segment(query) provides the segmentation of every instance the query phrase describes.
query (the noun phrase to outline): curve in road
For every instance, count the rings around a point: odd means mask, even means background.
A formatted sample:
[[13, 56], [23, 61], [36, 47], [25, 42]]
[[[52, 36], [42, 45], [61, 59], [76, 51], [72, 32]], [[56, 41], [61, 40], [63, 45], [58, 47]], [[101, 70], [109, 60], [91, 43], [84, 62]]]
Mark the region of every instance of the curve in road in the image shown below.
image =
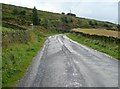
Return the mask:
[[114, 59], [111, 57], [103, 53], [97, 51], [85, 46], [78, 43], [65, 36], [67, 35], [59, 34], [61, 35], [50, 36], [46, 41], [41, 51], [39, 51], [37, 55], [33, 60], [32, 64], [29, 67], [25, 75], [19, 82], [17, 86], [20, 87], [118, 87], [118, 60]]

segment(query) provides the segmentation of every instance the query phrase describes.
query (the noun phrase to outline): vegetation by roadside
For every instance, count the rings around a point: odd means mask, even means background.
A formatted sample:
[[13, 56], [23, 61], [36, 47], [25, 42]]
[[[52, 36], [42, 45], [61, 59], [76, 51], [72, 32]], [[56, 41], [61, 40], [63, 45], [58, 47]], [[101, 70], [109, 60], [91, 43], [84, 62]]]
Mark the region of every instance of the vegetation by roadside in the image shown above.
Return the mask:
[[97, 50], [105, 53], [119, 60], [120, 60], [119, 56], [118, 55], [120, 52], [118, 49], [118, 44], [114, 43], [110, 42], [112, 43], [108, 42], [106, 42], [96, 39], [92, 39], [88, 37], [83, 36], [80, 34], [76, 35], [78, 34], [72, 33], [67, 34], [68, 37], [75, 41], [79, 43], [87, 46]]
[[46, 32], [48, 31], [44, 29], [44, 30], [40, 27], [36, 27], [34, 28], [35, 30], [31, 32], [30, 31], [31, 40], [26, 43], [10, 43], [9, 46], [7, 46], [3, 47], [2, 58], [3, 62], [2, 63], [2, 75], [3, 73], [2, 78], [3, 78], [2, 81], [3, 87], [14, 87], [17, 81], [18, 80], [23, 76], [27, 68], [30, 64], [34, 56], [37, 54], [38, 50], [40, 50], [44, 43], [44, 42], [48, 36], [58, 34], [56, 33]]

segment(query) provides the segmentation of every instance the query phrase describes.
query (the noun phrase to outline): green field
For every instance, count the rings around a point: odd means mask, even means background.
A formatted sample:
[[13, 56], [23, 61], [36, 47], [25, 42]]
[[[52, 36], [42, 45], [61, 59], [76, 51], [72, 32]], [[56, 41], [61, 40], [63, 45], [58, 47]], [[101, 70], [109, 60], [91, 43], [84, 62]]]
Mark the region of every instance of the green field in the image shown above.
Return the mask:
[[77, 32], [82, 32], [87, 34], [94, 35], [94, 34], [102, 36], [107, 36], [110, 37], [108, 36], [120, 38], [118, 34], [120, 34], [120, 32], [118, 31], [109, 30], [101, 29], [86, 29], [76, 28], [71, 30]]

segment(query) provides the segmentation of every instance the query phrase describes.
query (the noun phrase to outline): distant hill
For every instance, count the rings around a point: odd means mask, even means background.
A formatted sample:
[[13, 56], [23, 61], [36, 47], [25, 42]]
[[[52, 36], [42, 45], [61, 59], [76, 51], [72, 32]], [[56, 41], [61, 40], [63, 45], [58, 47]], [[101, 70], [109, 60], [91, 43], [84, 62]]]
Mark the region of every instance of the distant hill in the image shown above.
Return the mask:
[[[91, 19], [82, 18], [78, 17], [75, 17], [75, 13], [74, 16], [62, 14], [55, 13], [49, 12], [38, 10], [38, 14], [40, 21], [40, 25], [48, 29], [52, 30], [65, 31], [65, 32], [68, 31], [73, 28], [102, 28], [110, 30], [118, 30], [117, 27], [117, 25], [109, 22], [99, 21]], [[6, 4], [2, 4], [2, 14], [3, 26], [7, 27], [7, 23], [10, 24], [21, 26], [30, 26], [30, 25], [32, 22], [32, 9], [24, 7], [17, 6], [13, 5]]]

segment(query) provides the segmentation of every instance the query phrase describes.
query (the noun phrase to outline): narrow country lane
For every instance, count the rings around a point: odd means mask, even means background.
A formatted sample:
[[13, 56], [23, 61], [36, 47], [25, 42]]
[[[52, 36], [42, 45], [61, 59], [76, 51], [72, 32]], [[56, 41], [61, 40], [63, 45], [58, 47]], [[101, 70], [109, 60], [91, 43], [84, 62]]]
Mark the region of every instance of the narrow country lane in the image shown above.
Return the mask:
[[92, 49], [78, 43], [65, 36], [67, 35], [59, 34], [61, 35], [57, 35], [49, 37], [46, 41], [41, 51], [39, 51], [36, 57], [35, 56], [32, 63], [29, 67], [24, 77], [19, 81], [17, 86], [20, 87], [118, 87], [118, 60], [114, 59], [111, 57], [105, 54]]

